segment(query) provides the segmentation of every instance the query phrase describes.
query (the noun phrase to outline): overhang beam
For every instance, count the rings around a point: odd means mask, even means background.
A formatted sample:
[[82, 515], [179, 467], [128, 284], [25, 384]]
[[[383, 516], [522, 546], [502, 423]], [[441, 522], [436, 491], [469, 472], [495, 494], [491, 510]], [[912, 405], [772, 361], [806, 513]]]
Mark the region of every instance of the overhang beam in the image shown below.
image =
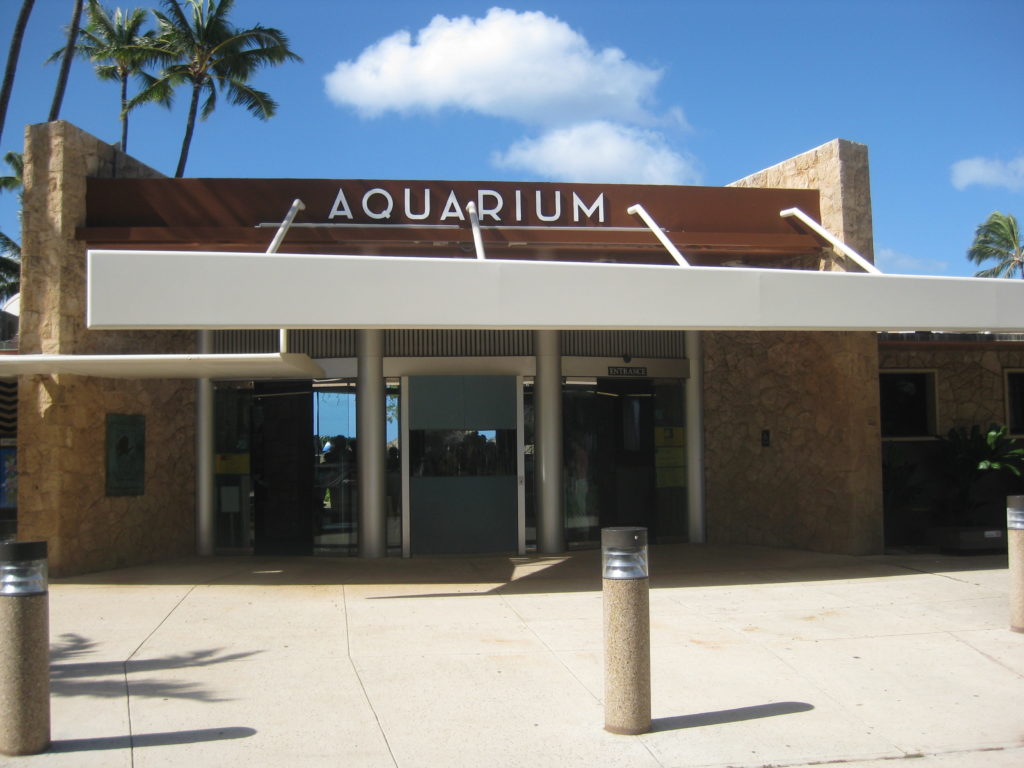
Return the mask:
[[762, 269], [486, 260], [242, 253], [92, 250], [88, 254], [87, 326], [102, 329], [395, 328], [727, 330], [810, 330], [833, 331], [923, 330], [1024, 332], [1024, 281]]

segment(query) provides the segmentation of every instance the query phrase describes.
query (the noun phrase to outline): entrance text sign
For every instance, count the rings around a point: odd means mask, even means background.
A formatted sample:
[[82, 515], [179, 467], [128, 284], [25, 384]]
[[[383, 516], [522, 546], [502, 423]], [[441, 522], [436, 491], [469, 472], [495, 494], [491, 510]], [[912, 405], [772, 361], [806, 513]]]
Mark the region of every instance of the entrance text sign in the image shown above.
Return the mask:
[[610, 366], [608, 369], [608, 376], [633, 377], [648, 377], [648, 370], [646, 366]]
[[482, 188], [458, 194], [455, 189], [433, 189], [428, 185], [394, 187], [376, 186], [366, 190], [348, 189], [343, 185], [338, 188], [327, 220], [333, 222], [350, 222], [365, 221], [426, 226], [464, 223], [469, 220], [465, 207], [470, 201], [475, 203], [481, 224], [520, 224], [535, 220], [541, 223], [572, 225], [606, 223], [605, 192], [591, 192], [588, 198], [573, 190], [551, 189], [547, 190], [518, 188], [505, 190], [489, 188]]
[[87, 185], [87, 221], [78, 234], [94, 248], [101, 244], [121, 248], [125, 242], [167, 245], [178, 242], [209, 244], [199, 248], [244, 252], [265, 251], [269, 228], [276, 229], [296, 198], [306, 205], [289, 230], [287, 247], [314, 253], [364, 253], [360, 244], [382, 243], [380, 252], [395, 255], [392, 243], [407, 242], [420, 254], [428, 247], [468, 241], [471, 204], [475, 209], [488, 243], [520, 250], [539, 243], [546, 261], [563, 249], [600, 247], [609, 243], [659, 248], [644, 222], [628, 210], [640, 204], [663, 230], [690, 247], [718, 249], [733, 255], [746, 249], [790, 255], [821, 249], [813, 236], [798, 232], [778, 212], [796, 206], [815, 219], [821, 218], [817, 190], [499, 181], [341, 179], [89, 179]]

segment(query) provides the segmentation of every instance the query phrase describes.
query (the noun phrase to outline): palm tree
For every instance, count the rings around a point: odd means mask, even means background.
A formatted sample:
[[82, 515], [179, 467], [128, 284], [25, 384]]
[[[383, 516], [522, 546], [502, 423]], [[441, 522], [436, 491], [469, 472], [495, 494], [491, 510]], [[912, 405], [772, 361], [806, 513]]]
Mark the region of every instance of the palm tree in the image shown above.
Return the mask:
[[1016, 275], [1024, 279], [1024, 248], [1017, 220], [1013, 215], [1005, 215], [997, 211], [992, 213], [984, 223], [977, 228], [974, 241], [967, 253], [968, 260], [980, 265], [993, 259], [997, 262], [995, 266], [976, 272], [975, 277], [1012, 277]]
[[68, 30], [67, 41], [61, 59], [61, 65], [48, 119], [51, 122], [58, 119], [68, 79], [71, 64], [80, 28], [80, 20], [83, 7], [83, 0], [74, 0], [72, 20]]
[[12, 88], [25, 29], [35, 0], [24, 0], [16, 22], [7, 59], [3, 82], [0, 88], [0, 136], [1, 138], [5, 121], [7, 109]]
[[[184, 138], [175, 177], [183, 176], [197, 117], [205, 120], [214, 110], [219, 89], [223, 91], [231, 103], [245, 107], [254, 117], [264, 120], [274, 116], [277, 105], [268, 94], [251, 87], [247, 82], [261, 67], [278, 65], [290, 60], [302, 61], [290, 48], [287, 37], [279, 30], [258, 25], [245, 30], [236, 28], [227, 20], [235, 0], [162, 0], [163, 12], [154, 11], [159, 26], [157, 48], [175, 62], [166, 66], [147, 90], [132, 100], [131, 105], [149, 97], [149, 91], [187, 84], [191, 87], [191, 96]], [[201, 110], [198, 104], [202, 96], [204, 100]]]
[[[142, 32], [148, 12], [140, 8], [129, 11], [118, 8], [112, 11], [105, 9], [98, 0], [89, 0], [86, 11], [89, 23], [81, 30], [80, 38], [75, 47], [75, 54], [92, 62], [99, 79], [118, 81], [120, 88], [121, 151], [127, 152], [128, 124], [128, 113], [131, 107], [128, 97], [128, 82], [133, 76], [138, 81], [143, 92], [147, 91], [156, 79], [144, 71], [144, 67], [161, 59], [155, 48], [155, 33], [151, 30]], [[170, 106], [170, 89], [148, 91], [148, 100]], [[58, 57], [62, 52], [58, 51], [50, 59]]]
[[[18, 243], [4, 233], [0, 231], [0, 297], [10, 297], [20, 290], [20, 263], [21, 249]], [[23, 157], [21, 153], [7, 152], [3, 159], [12, 171], [10, 175], [0, 176], [0, 191], [18, 192], [20, 200], [23, 195]]]

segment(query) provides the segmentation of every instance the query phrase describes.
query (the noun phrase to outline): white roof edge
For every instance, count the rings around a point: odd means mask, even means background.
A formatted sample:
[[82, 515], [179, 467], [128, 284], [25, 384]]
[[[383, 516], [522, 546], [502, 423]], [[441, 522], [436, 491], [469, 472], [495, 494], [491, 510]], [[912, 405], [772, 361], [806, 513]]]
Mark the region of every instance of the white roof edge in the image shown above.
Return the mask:
[[1024, 332], [1024, 281], [936, 276], [916, 276], [764, 269], [462, 259], [170, 251], [93, 251], [88, 252], [87, 325], [99, 329], [418, 328], [512, 329], [558, 329], [870, 331], [918, 330]]

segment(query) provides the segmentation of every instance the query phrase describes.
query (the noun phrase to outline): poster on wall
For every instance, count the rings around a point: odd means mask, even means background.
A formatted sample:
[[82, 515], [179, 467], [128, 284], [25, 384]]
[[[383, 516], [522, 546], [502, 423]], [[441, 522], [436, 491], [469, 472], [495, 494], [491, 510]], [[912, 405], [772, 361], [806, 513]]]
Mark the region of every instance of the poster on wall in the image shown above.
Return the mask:
[[106, 496], [133, 496], [144, 495], [145, 456], [145, 415], [107, 414], [106, 421]]

